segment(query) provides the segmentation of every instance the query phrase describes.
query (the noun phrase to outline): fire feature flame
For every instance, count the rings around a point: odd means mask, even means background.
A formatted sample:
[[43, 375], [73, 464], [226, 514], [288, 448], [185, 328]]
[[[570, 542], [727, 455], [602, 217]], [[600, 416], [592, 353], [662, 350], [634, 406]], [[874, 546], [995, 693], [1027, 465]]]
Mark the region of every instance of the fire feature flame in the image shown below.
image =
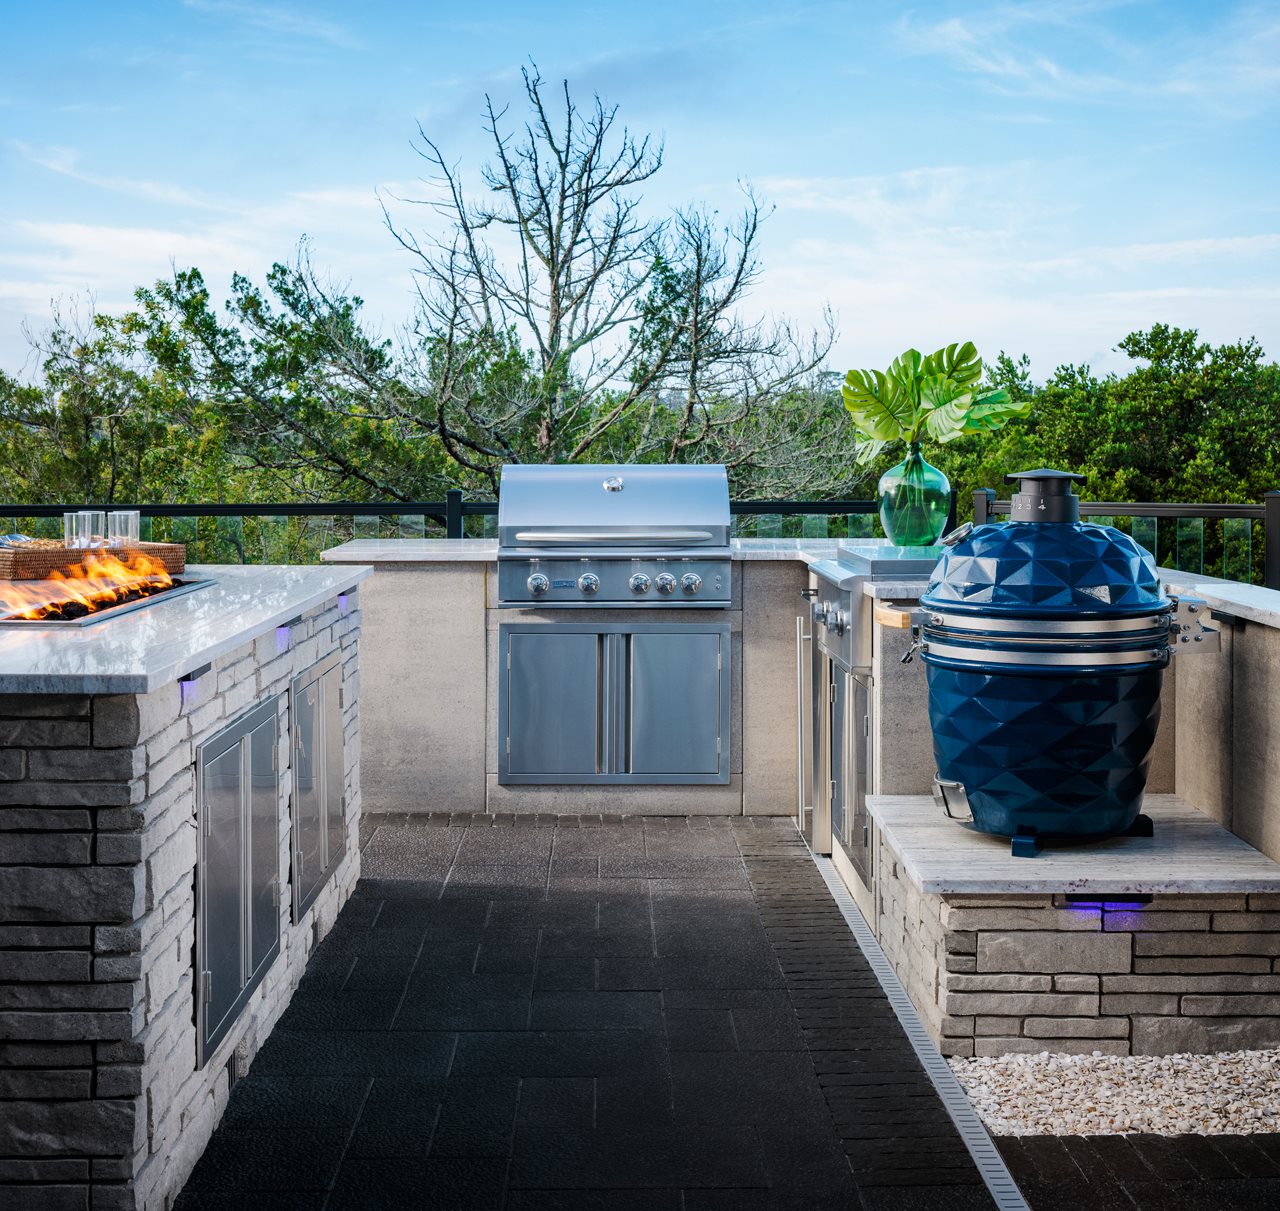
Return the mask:
[[53, 571], [47, 579], [34, 581], [11, 581], [0, 584], [0, 620], [72, 620], [169, 589], [176, 583], [161, 562], [140, 551], [116, 553], [100, 550], [87, 553], [83, 561], [65, 572]]

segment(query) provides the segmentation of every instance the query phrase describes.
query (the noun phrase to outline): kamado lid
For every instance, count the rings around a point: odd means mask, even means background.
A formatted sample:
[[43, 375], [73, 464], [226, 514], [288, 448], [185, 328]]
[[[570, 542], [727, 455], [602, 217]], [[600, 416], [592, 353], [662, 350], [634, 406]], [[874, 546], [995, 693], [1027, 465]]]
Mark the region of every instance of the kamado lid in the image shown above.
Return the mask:
[[1170, 603], [1162, 593], [1154, 557], [1130, 537], [1113, 528], [1079, 521], [1079, 500], [1071, 484], [1084, 481], [1081, 475], [1044, 468], [1010, 474], [1005, 481], [1016, 484], [1009, 521], [981, 525], [947, 548], [935, 568], [920, 604], [928, 609], [1029, 617], [1130, 616], [1167, 609]]

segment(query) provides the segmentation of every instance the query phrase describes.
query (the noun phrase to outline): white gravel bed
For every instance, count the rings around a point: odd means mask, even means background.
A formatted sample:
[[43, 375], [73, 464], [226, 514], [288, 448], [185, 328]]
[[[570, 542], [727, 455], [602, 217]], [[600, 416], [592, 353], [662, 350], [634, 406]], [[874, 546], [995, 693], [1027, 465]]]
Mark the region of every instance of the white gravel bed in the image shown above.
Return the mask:
[[1012, 1054], [993, 1058], [949, 1059], [952, 1068], [992, 1135], [1199, 1134], [1248, 1134], [1280, 1131], [1280, 1048], [1204, 1055], [1132, 1056], [1040, 1054]]

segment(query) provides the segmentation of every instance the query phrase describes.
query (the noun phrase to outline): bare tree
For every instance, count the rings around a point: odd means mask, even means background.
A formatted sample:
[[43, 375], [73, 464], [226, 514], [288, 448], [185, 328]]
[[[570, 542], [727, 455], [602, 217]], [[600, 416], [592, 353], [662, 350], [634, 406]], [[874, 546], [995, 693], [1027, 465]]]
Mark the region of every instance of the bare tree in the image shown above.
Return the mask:
[[[579, 110], [565, 85], [554, 115], [537, 69], [522, 74], [530, 115], [518, 134], [506, 128], [507, 110], [486, 99], [486, 126], [495, 156], [483, 170], [484, 199], [474, 202], [438, 143], [419, 130], [435, 196], [415, 200], [443, 224], [443, 233], [418, 233], [398, 224], [384, 208], [388, 228], [414, 257], [419, 305], [413, 332], [415, 353], [402, 368], [417, 391], [436, 400], [435, 427], [449, 454], [465, 467], [492, 477], [500, 463], [597, 457], [686, 459], [720, 430], [740, 428], [815, 371], [831, 347], [835, 329], [828, 315], [822, 331], [803, 338], [784, 322], [768, 325], [744, 321], [739, 309], [759, 273], [756, 245], [763, 210], [749, 190], [743, 215], [723, 229], [702, 209], [683, 210], [662, 221], [641, 215], [639, 187], [662, 166], [662, 148], [617, 126], [617, 110], [595, 97], [589, 110]], [[487, 356], [504, 359], [508, 367], [526, 349], [527, 374], [478, 374]]]

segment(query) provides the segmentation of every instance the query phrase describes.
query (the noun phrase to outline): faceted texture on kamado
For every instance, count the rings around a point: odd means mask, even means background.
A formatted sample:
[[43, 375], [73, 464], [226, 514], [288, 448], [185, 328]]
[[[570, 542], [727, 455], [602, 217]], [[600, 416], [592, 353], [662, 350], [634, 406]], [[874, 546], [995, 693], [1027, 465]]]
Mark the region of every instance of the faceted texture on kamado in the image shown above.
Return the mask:
[[963, 784], [979, 831], [1012, 836], [1021, 827], [1034, 827], [1041, 836], [1109, 835], [1126, 830], [1139, 812], [1160, 715], [1161, 669], [1107, 676], [1035, 676], [961, 671], [930, 664], [927, 671], [933, 723], [934, 751], [940, 777]]
[[[1169, 658], [1165, 614], [1171, 602], [1162, 595], [1154, 558], [1131, 538], [1112, 528], [1079, 522], [1008, 522], [981, 526], [944, 554], [921, 601], [925, 609], [947, 615], [926, 624], [923, 660], [927, 667], [934, 750], [940, 777], [963, 784], [977, 830], [1003, 835], [1033, 833], [1041, 837], [1102, 837], [1126, 830], [1139, 812], [1158, 724], [1162, 672]], [[1110, 623], [1135, 619], [1137, 628], [1118, 632]], [[1059, 622], [1076, 623], [1070, 633], [1055, 628]]]
[[1042, 524], [1019, 522], [982, 526], [943, 554], [921, 601], [926, 608], [952, 608], [961, 605], [999, 608], [1027, 616], [1101, 614], [1119, 617], [1167, 608], [1152, 556], [1128, 536], [1113, 528], [1077, 522]]

